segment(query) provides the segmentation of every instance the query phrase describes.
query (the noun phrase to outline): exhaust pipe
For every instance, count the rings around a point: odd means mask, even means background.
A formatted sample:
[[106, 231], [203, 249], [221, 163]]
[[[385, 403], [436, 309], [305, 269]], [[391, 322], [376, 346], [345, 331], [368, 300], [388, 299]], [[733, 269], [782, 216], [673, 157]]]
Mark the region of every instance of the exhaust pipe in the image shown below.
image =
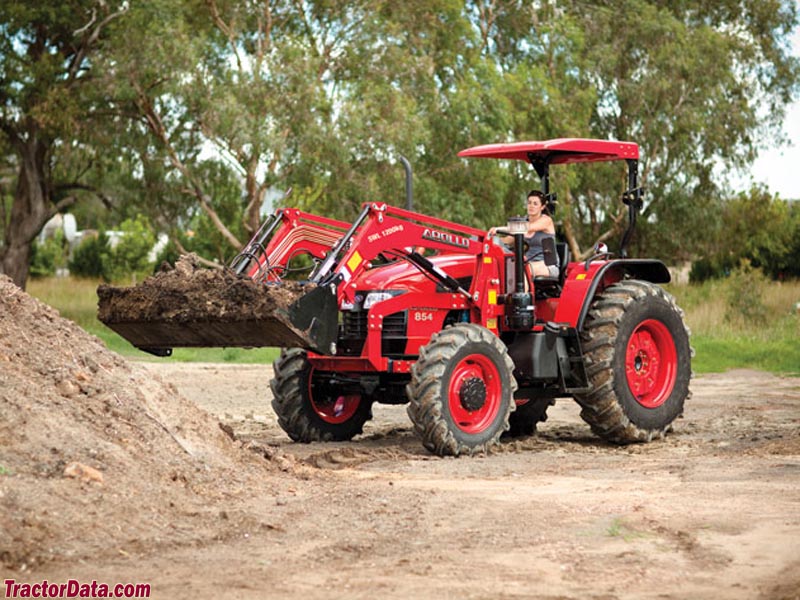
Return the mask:
[[405, 171], [405, 180], [406, 202], [406, 210], [413, 211], [412, 183], [412, 169], [410, 163], [406, 157], [402, 155], [399, 155], [399, 159], [403, 166]]

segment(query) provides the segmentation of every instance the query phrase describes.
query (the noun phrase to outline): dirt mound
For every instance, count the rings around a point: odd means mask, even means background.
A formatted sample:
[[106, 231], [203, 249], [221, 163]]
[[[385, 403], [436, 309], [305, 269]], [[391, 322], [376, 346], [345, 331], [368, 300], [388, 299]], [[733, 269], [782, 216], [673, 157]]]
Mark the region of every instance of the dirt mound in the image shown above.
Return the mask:
[[[0, 276], [0, 532], [0, 562], [9, 567], [38, 564], [54, 558], [76, 558], [136, 552], [138, 548], [190, 543], [196, 539], [219, 535], [219, 502], [242, 491], [256, 457], [244, 451], [220, 430], [218, 422], [143, 368], [130, 364], [105, 348], [101, 342], [15, 286], [6, 276]], [[226, 528], [235, 527], [234, 516], [228, 509]]]
[[98, 288], [99, 306], [98, 319], [140, 348], [164, 348], [202, 346], [303, 346], [307, 343], [303, 331], [294, 325], [289, 308], [299, 298], [317, 286], [288, 281], [275, 285], [257, 283], [247, 277], [237, 275], [229, 269], [200, 269], [194, 255], [184, 255], [173, 269], [167, 265], [158, 273], [136, 286], [122, 288], [103, 285]]

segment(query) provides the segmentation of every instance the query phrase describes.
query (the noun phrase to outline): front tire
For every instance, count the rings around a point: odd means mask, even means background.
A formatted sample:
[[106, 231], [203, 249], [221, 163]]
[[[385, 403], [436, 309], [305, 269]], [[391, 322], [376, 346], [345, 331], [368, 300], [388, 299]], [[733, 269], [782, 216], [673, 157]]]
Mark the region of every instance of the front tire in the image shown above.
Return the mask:
[[684, 404], [690, 393], [688, 388], [691, 375], [689, 332], [683, 321], [683, 313], [669, 294], [653, 283], [635, 280], [628, 280], [610, 286], [600, 294], [590, 307], [582, 334], [591, 393], [575, 396], [582, 409], [581, 416], [596, 434], [614, 443], [648, 442], [655, 438], [663, 438], [675, 419], [683, 414]]
[[501, 434], [509, 428], [509, 415], [515, 406], [513, 394], [518, 385], [512, 376], [513, 364], [503, 343], [489, 330], [474, 324], [458, 324], [433, 335], [428, 344], [420, 349], [419, 359], [412, 368], [412, 378], [406, 389], [409, 402], [407, 411], [417, 433], [427, 449], [440, 456], [481, 453], [498, 443]]
[[372, 417], [370, 400], [361, 394], [352, 394], [338, 389], [331, 379], [331, 374], [316, 372], [310, 364], [305, 350], [295, 348], [283, 350], [274, 364], [275, 377], [270, 383], [273, 395], [272, 406], [277, 416], [280, 427], [295, 441], [307, 443], [317, 441], [347, 441], [363, 431], [363, 425]]

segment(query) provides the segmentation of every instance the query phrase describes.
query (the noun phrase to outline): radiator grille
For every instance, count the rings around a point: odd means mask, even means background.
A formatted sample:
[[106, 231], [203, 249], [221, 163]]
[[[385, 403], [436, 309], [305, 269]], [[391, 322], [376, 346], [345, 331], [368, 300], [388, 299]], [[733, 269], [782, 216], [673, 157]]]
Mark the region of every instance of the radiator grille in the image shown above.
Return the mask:
[[[342, 332], [339, 346], [348, 354], [354, 355], [360, 353], [367, 336], [368, 326], [368, 311], [343, 311]], [[393, 354], [402, 354], [405, 349], [407, 325], [407, 311], [402, 311], [386, 316], [383, 321], [383, 328], [381, 333], [382, 343], [382, 354], [386, 355]]]

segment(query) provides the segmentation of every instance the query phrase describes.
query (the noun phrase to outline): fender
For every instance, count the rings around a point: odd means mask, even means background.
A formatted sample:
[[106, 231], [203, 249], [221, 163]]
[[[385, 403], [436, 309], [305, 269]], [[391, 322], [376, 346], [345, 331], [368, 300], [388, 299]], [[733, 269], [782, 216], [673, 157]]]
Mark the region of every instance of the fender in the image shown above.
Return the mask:
[[610, 285], [626, 278], [634, 278], [660, 284], [669, 283], [671, 279], [668, 269], [662, 261], [651, 259], [617, 259], [608, 261], [597, 261], [590, 263], [588, 270], [583, 262], [570, 263], [568, 272], [554, 320], [559, 323], [568, 323], [579, 331], [583, 330], [584, 321], [594, 299], [598, 293]]

